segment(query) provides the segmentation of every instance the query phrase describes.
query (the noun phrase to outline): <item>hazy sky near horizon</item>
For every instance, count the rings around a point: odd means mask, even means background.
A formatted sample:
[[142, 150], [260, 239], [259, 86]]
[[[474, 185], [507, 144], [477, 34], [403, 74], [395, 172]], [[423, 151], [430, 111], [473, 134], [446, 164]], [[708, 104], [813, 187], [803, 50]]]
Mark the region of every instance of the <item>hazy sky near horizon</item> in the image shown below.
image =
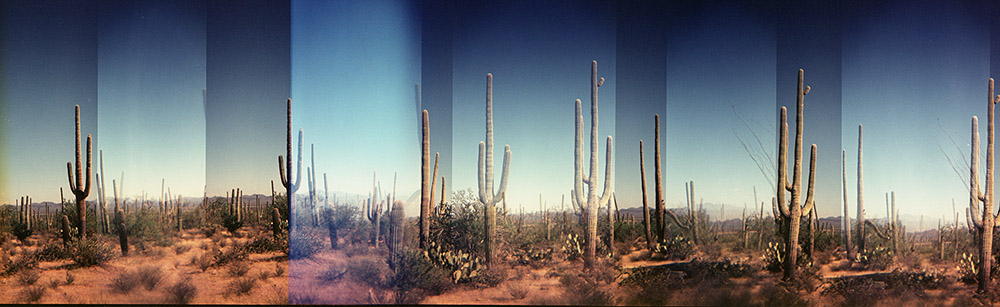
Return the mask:
[[[584, 164], [589, 165], [591, 117], [590, 113], [591, 61], [598, 61], [598, 77], [607, 80], [599, 89], [598, 143], [599, 153], [598, 197], [603, 190], [606, 137], [615, 135], [615, 9], [611, 3], [596, 1], [492, 1], [462, 3], [455, 10], [457, 17], [454, 28], [453, 115], [453, 178], [447, 180], [454, 191], [471, 188], [478, 192], [478, 143], [486, 138], [485, 120], [486, 74], [493, 73], [494, 189], [499, 188], [502, 174], [504, 145], [509, 144], [512, 152], [509, 183], [505, 196], [510, 210], [522, 204], [526, 211], [538, 211], [539, 192], [549, 208], [559, 208], [562, 197], [573, 188], [575, 99], [581, 99], [584, 117]], [[571, 210], [570, 197], [566, 195], [566, 209]]]
[[[144, 191], [150, 199], [158, 199], [162, 184], [168, 187], [173, 195], [200, 196], [205, 188], [205, 109], [202, 92], [206, 83], [206, 7], [202, 1], [102, 1], [99, 15], [98, 64], [99, 134], [105, 139], [101, 147], [105, 152], [104, 169], [109, 175], [103, 181], [107, 186], [105, 195], [112, 195], [112, 179], [116, 179], [119, 190], [123, 189], [127, 197], [139, 197]], [[94, 147], [95, 175], [99, 166], [98, 148]], [[122, 187], [121, 172], [126, 176]]]
[[[952, 219], [952, 199], [961, 213], [968, 205], [968, 189], [962, 180], [968, 181], [968, 167], [963, 162], [969, 158], [971, 117], [979, 116], [982, 148], [980, 164], [985, 166], [987, 81], [990, 64], [989, 48], [990, 32], [988, 20], [978, 8], [951, 4], [930, 4], [897, 1], [864, 8], [860, 14], [845, 20], [843, 51], [843, 117], [842, 132], [843, 146], [847, 153], [848, 198], [852, 217], [856, 217], [857, 195], [857, 156], [858, 124], [864, 124], [863, 152], [866, 216], [885, 216], [885, 192], [895, 191], [898, 208], [901, 214], [925, 215], [931, 220], [942, 215], [948, 220]], [[949, 164], [948, 157], [959, 167], [958, 175]]]
[[[315, 144], [315, 167], [319, 170], [316, 176], [318, 193], [323, 194], [323, 172], [327, 175], [330, 190], [364, 196], [372, 190], [372, 176], [374, 171], [384, 194], [392, 191], [394, 172], [398, 176], [396, 184], [397, 199], [406, 200], [420, 188], [420, 150], [414, 86], [420, 82], [420, 19], [416, 5], [408, 1], [294, 1], [292, 5], [292, 93], [295, 143], [299, 127], [304, 130], [302, 179], [303, 187], [308, 183], [306, 167], [311, 167], [310, 145]], [[416, 216], [419, 201], [406, 207], [407, 215]], [[432, 116], [430, 120], [447, 120]]]

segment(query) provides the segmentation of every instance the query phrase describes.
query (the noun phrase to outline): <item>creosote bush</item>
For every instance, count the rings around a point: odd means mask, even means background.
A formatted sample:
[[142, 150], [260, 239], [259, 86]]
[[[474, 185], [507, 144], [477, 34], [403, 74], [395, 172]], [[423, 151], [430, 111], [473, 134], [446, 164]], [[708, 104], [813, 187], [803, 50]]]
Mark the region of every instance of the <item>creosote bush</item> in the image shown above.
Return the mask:
[[19, 295], [20, 295], [25, 302], [31, 303], [38, 302], [44, 296], [46, 292], [46, 288], [40, 284], [35, 286], [31, 286], [27, 287], [20, 291]]
[[167, 303], [172, 304], [190, 304], [196, 295], [197, 293], [197, 289], [191, 281], [190, 278], [186, 278], [166, 288], [167, 296]]
[[94, 237], [90, 237], [86, 240], [78, 240], [74, 241], [70, 244], [72, 251], [73, 259], [75, 263], [83, 267], [88, 267], [97, 265], [101, 265], [113, 258], [114, 254], [114, 250], [110, 244], [97, 240], [96, 236]]
[[28, 286], [33, 285], [39, 280], [40, 276], [40, 272], [37, 270], [31, 269], [33, 270], [25, 270], [20, 272], [17, 277], [18, 283], [23, 286]]
[[234, 280], [229, 284], [228, 288], [231, 293], [238, 295], [245, 295], [249, 293], [256, 285], [257, 279], [253, 277], [241, 277]]
[[316, 253], [323, 249], [323, 241], [322, 236], [313, 229], [302, 228], [291, 232], [289, 248], [289, 258], [293, 260], [311, 258]]

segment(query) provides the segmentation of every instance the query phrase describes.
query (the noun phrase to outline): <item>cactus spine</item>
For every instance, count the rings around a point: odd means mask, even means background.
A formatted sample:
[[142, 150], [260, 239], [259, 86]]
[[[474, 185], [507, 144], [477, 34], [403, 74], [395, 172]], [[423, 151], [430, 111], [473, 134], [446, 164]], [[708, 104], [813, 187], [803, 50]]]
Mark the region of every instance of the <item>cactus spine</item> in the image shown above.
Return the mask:
[[[422, 110], [421, 157], [421, 193], [420, 214], [418, 222], [419, 226], [419, 246], [422, 250], [428, 248], [428, 244], [430, 229], [429, 218], [432, 205], [433, 191], [433, 184], [431, 181], [430, 164], [430, 151], [429, 118], [427, 110]], [[435, 162], [435, 175], [436, 177], [437, 162]]]
[[[609, 203], [611, 194], [612, 179], [612, 158], [613, 138], [608, 135], [607, 140], [606, 164], [604, 190], [601, 196], [597, 197], [598, 182], [597, 178], [598, 158], [598, 87], [604, 84], [604, 78], [597, 79], [597, 61], [592, 61], [591, 88], [591, 116], [592, 114], [590, 165], [589, 175], [584, 175], [583, 164], [583, 120], [581, 102], [578, 98], [575, 102], [576, 112], [574, 187], [572, 200], [575, 206], [581, 209], [586, 222], [586, 249], [584, 253], [584, 267], [588, 270], [593, 268], [596, 260], [597, 228], [597, 212], [600, 205]], [[585, 199], [583, 191], [583, 184], [587, 185], [588, 192]]]
[[[79, 105], [75, 105], [75, 147], [76, 167], [75, 180], [74, 182], [73, 165], [72, 161], [67, 163], [67, 171], [70, 189], [76, 198], [77, 212], [77, 220], [79, 227], [78, 237], [81, 239], [86, 239], [86, 198], [89, 196], [91, 183], [92, 163], [91, 155], [92, 151], [91, 141], [92, 137], [88, 133], [87, 140], [86, 174], [82, 171], [81, 151], [80, 110]], [[86, 177], [85, 185], [79, 186], [84, 183], [84, 173]]]
[[493, 138], [493, 131], [492, 102], [493, 94], [492, 85], [493, 75], [488, 72], [487, 77], [486, 106], [486, 141], [479, 143], [478, 177], [479, 199], [485, 208], [487, 268], [496, 268], [496, 204], [504, 199], [508, 180], [511, 153], [509, 145], [505, 145], [500, 187], [494, 190], [494, 172], [493, 153], [494, 149]]
[[[798, 239], [801, 221], [801, 217], [807, 217], [814, 207], [814, 189], [817, 147], [814, 143], [811, 147], [809, 177], [809, 184], [804, 203], [799, 205], [802, 200], [802, 145], [804, 122], [803, 117], [804, 97], [810, 90], [810, 86], [803, 87], [803, 77], [804, 73], [801, 68], [798, 72], [797, 93], [796, 135], [795, 140], [793, 179], [792, 184], [788, 182], [787, 166], [788, 136], [787, 109], [782, 106], [780, 114], [781, 124], [778, 159], [778, 179], [776, 201], [772, 204], [777, 207], [783, 226], [787, 226], [786, 241], [786, 260], [783, 279], [788, 280], [794, 278], [797, 265], [797, 259], [799, 244]], [[786, 191], [791, 193], [791, 201], [786, 201]]]
[[[978, 271], [979, 275], [978, 292], [983, 293], [987, 291], [990, 284], [990, 275], [992, 263], [992, 245], [994, 229], [999, 217], [993, 213], [994, 191], [994, 107], [1000, 100], [1000, 95], [994, 96], [994, 80], [990, 77], [988, 92], [988, 134], [987, 138], [986, 171], [985, 194], [981, 190], [978, 179], [979, 147], [978, 118], [973, 115], [972, 120], [972, 139], [970, 175], [970, 218], [977, 233], [978, 245], [980, 254]], [[982, 212], [979, 211], [979, 202], [982, 202]]]
[[645, 175], [643, 153], [643, 142], [641, 139], [639, 142], [640, 168], [641, 186], [642, 193], [643, 215], [643, 222], [644, 226], [647, 249], [651, 251], [654, 249], [654, 238], [652, 234], [649, 207], [647, 201], [648, 197], [647, 196]]
[[296, 174], [296, 178], [292, 182], [292, 163], [291, 159], [292, 153], [292, 101], [289, 97], [287, 100], [287, 139], [286, 146], [288, 159], [287, 164], [283, 160], [282, 154], [278, 156], [279, 171], [282, 186], [286, 188], [287, 204], [289, 220], [289, 226], [293, 225], [292, 218], [292, 209], [294, 202], [294, 195], [300, 186], [302, 159], [302, 137], [303, 133], [302, 129], [299, 130], [298, 141], [298, 158]]

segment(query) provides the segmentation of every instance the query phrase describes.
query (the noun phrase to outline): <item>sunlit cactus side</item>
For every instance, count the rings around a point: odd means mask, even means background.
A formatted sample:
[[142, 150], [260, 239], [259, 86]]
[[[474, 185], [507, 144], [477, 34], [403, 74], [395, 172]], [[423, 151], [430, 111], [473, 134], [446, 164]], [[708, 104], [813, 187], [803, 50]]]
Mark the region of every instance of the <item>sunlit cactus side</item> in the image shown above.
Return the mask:
[[[660, 242], [667, 242], [667, 232], [665, 212], [670, 212], [665, 207], [662, 184], [660, 140], [659, 135], [660, 130], [659, 119], [659, 114], [654, 114], [655, 128], [655, 137], [654, 141], [655, 157], [654, 165], [655, 169], [655, 187], [656, 217], [657, 225], [656, 229]], [[692, 196], [691, 201], [692, 207], [694, 201]]]
[[[804, 97], [810, 90], [810, 86], [803, 87], [803, 71], [801, 68], [798, 72], [797, 95], [796, 134], [795, 138], [793, 178], [790, 185], [788, 181], [787, 167], [788, 137], [787, 108], [781, 107], [780, 118], [780, 128], [778, 160], [778, 181], [776, 195], [776, 201], [772, 204], [777, 207], [783, 226], [787, 226], [785, 242], [785, 250], [786, 259], [783, 279], [788, 280], [794, 278], [797, 265], [797, 259], [799, 244], [798, 239], [802, 217], [808, 217], [815, 205], [814, 199], [815, 175], [817, 147], [814, 143], [811, 147], [810, 160], [810, 167], [808, 177], [808, 188], [804, 202], [801, 206], [803, 192], [802, 181], [802, 144], [804, 125]], [[790, 192], [790, 200], [786, 201], [786, 192]]]
[[405, 227], [404, 226], [404, 206], [402, 201], [395, 201], [389, 213], [390, 217], [389, 218], [389, 239], [388, 246], [390, 250], [390, 265], [392, 265], [394, 270], [396, 269], [402, 252], [403, 252]]
[[[978, 287], [977, 292], [984, 293], [989, 290], [992, 262], [992, 244], [995, 226], [1000, 217], [993, 213], [994, 191], [994, 140], [995, 136], [994, 123], [994, 112], [995, 106], [1000, 100], [1000, 95], [994, 96], [994, 80], [990, 77], [988, 88], [988, 131], [987, 144], [985, 193], [980, 189], [978, 172], [979, 164], [979, 142], [978, 121], [977, 117], [972, 116], [972, 137], [970, 175], [970, 214], [969, 218], [975, 231], [979, 250]], [[978, 208], [982, 201], [982, 211]]]
[[20, 197], [18, 220], [19, 224], [27, 230], [33, 230], [33, 225], [32, 221], [33, 219], [30, 207], [31, 201], [30, 197], [26, 196]]
[[301, 180], [302, 152], [302, 137], [303, 133], [302, 129], [299, 130], [298, 141], [298, 150], [297, 169], [295, 173], [296, 177], [292, 182], [292, 163], [291, 159], [292, 153], [292, 101], [289, 97], [287, 100], [287, 136], [286, 147], [288, 160], [286, 164], [282, 155], [278, 156], [279, 171], [282, 186], [285, 187], [286, 191], [289, 225], [295, 225], [292, 221], [292, 210], [294, 202], [294, 195], [300, 187]]
[[686, 202], [687, 215], [682, 218], [679, 218], [670, 210], [665, 209], [664, 211], [674, 222], [681, 229], [689, 233], [694, 244], [699, 244], [698, 233], [698, 213], [701, 211], [694, 208], [694, 203], [695, 198], [694, 183], [693, 179], [692, 181], [685, 183], [686, 194], [687, 204]]
[[858, 195], [857, 218], [857, 228], [858, 232], [857, 237], [857, 253], [864, 253], [866, 246], [866, 221], [864, 204], [863, 173], [863, 124], [858, 124], [858, 147], [857, 170], [857, 191]]
[[655, 240], [652, 234], [650, 215], [650, 212], [647, 200], [648, 200], [647, 193], [645, 175], [643, 153], [643, 141], [639, 140], [640, 170], [643, 211], [643, 222], [644, 226], [647, 249], [651, 251], [655, 248]]
[[103, 150], [99, 150], [100, 169], [100, 173], [95, 175], [95, 180], [97, 185], [98, 199], [98, 204], [100, 211], [101, 218], [102, 232], [106, 234], [110, 232], [110, 224], [108, 212], [106, 202], [105, 190], [106, 186], [104, 182], [103, 159]]
[[[430, 158], [429, 117], [427, 109], [422, 111], [421, 141], [421, 189], [420, 208], [418, 224], [419, 230], [419, 246], [422, 250], [428, 248], [428, 244], [430, 229], [430, 214], [433, 200], [433, 184], [430, 169]], [[437, 166], [437, 161], [435, 161], [435, 168], [434, 175], [436, 178]]]
[[855, 254], [852, 242], [850, 217], [848, 207], [848, 193], [846, 173], [846, 150], [842, 150], [842, 170], [844, 202], [844, 214], [842, 220], [842, 226], [844, 229], [844, 241], [846, 248], [846, 253], [848, 261], [853, 261], [855, 258]]
[[[91, 159], [92, 148], [91, 143], [92, 139], [91, 135], [87, 135], [86, 169], [86, 173], [83, 173], [81, 155], [80, 109], [79, 105], [75, 105], [75, 155], [76, 159], [75, 180], [74, 182], [73, 163], [67, 162], [67, 171], [70, 189], [76, 198], [77, 212], [77, 221], [79, 226], [78, 235], [79, 239], [86, 239], [86, 199], [90, 193], [92, 166], [92, 157]], [[84, 175], [86, 175], [85, 185], [84, 183]]]
[[478, 177], [479, 199], [485, 208], [487, 268], [495, 268], [497, 259], [496, 252], [497, 245], [496, 238], [496, 204], [504, 199], [508, 179], [511, 154], [509, 145], [505, 145], [504, 156], [500, 185], [498, 189], [494, 190], [493, 131], [492, 102], [492, 85], [493, 75], [488, 73], [487, 78], [486, 105], [486, 141], [479, 143]]
[[[597, 196], [598, 184], [598, 87], [604, 84], [604, 78], [597, 79], [597, 61], [592, 61], [591, 88], [591, 113], [592, 117], [591, 136], [590, 166], [589, 175], [584, 174], [583, 165], [583, 131], [584, 127], [581, 102], [578, 98], [575, 102], [575, 132], [574, 187], [572, 200], [575, 206], [582, 209], [586, 224], [586, 248], [584, 252], [584, 267], [588, 270], [593, 268], [596, 261], [597, 221], [598, 209], [600, 205], [609, 204], [612, 193], [612, 159], [613, 137], [607, 136], [605, 178], [602, 196]], [[585, 183], [588, 191], [585, 197], [583, 191]]]
[[317, 199], [318, 196], [316, 186], [317, 181], [316, 176], [317, 170], [315, 166], [315, 144], [311, 142], [311, 167], [307, 169], [308, 185], [309, 195], [308, 204], [312, 219], [313, 227], [319, 227], [319, 212], [317, 204], [318, 200]]

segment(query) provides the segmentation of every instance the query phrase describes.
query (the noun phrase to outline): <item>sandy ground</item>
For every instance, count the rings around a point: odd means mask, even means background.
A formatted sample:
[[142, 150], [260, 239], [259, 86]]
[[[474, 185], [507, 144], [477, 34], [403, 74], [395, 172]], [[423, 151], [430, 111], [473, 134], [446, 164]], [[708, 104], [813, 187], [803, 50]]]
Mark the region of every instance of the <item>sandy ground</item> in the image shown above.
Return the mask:
[[[119, 257], [118, 245], [114, 244], [116, 257], [104, 265], [85, 268], [75, 268], [71, 260], [38, 263], [41, 276], [36, 284], [46, 285], [46, 293], [38, 303], [51, 304], [159, 304], [167, 302], [167, 288], [185, 278], [190, 278], [197, 291], [191, 303], [198, 304], [287, 304], [288, 285], [287, 280], [288, 265], [283, 253], [253, 254], [249, 255], [250, 269], [246, 276], [260, 276], [266, 271], [269, 278], [257, 281], [255, 287], [246, 295], [234, 295], [228, 285], [237, 278], [229, 276], [225, 267], [212, 267], [204, 272], [196, 265], [192, 263], [192, 259], [208, 252], [202, 248], [211, 245], [213, 241], [196, 230], [185, 230], [181, 238], [172, 247], [150, 247], [146, 254], [136, 252], [134, 246], [128, 257]], [[161, 268], [163, 276], [159, 284], [150, 291], [139, 285], [129, 293], [120, 293], [111, 287], [111, 280], [123, 272], [144, 266], [155, 266]], [[8, 295], [0, 295], [0, 304], [27, 302], [20, 293], [24, 288], [15, 276], [0, 277], [0, 292]], [[14, 250], [29, 251], [38, 248], [38, 244], [34, 246], [17, 246]], [[67, 271], [74, 276], [73, 284], [65, 285]], [[175, 253], [175, 246], [187, 246], [188, 250], [179, 254]], [[277, 265], [286, 273], [276, 278]], [[225, 240], [248, 240], [248, 238], [233, 238], [227, 234]], [[59, 286], [53, 288], [48, 285], [54, 281], [61, 281]]]

